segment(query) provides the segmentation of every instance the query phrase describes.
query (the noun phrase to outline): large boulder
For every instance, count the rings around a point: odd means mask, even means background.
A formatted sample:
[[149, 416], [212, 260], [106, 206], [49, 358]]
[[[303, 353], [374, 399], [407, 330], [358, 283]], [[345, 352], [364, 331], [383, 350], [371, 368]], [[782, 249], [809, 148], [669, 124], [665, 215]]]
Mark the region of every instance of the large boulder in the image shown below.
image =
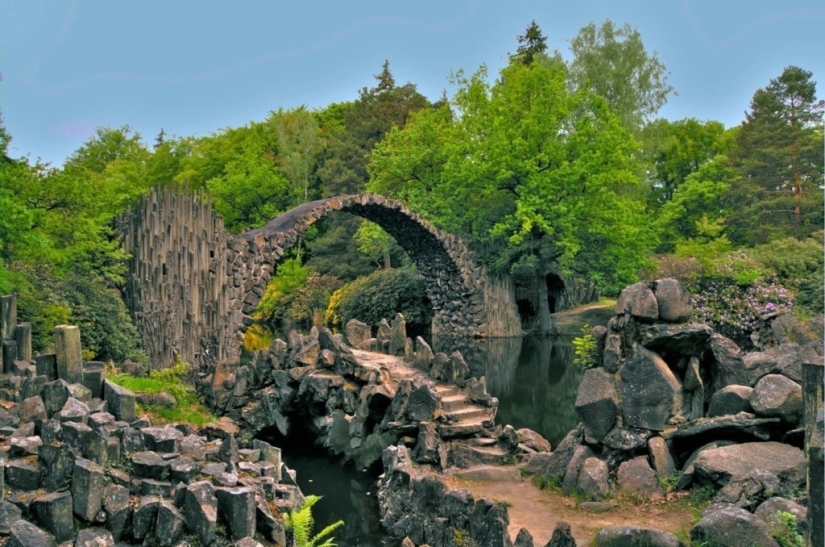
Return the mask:
[[371, 337], [371, 327], [365, 323], [353, 318], [348, 321], [345, 327], [345, 334], [348, 345], [353, 348], [360, 349], [366, 349], [366, 343]]
[[665, 351], [669, 353], [677, 353], [685, 355], [700, 355], [704, 351], [713, 332], [711, 327], [705, 324], [696, 323], [671, 324], [667, 323], [657, 323], [650, 325], [645, 325], [640, 330], [640, 339], [642, 344], [649, 349]]
[[753, 388], [746, 386], [733, 384], [728, 385], [714, 393], [711, 397], [707, 413], [708, 417], [728, 415], [734, 415], [740, 412], [752, 412], [750, 399]]
[[684, 544], [679, 538], [668, 532], [657, 529], [631, 525], [613, 525], [604, 527], [600, 530], [595, 539], [594, 545], [597, 547], [620, 547], [633, 546], [658, 547], [682, 547]]
[[803, 452], [797, 448], [784, 443], [772, 442], [755, 442], [736, 444], [703, 450], [692, 463], [696, 474], [702, 481], [724, 486], [734, 477], [744, 476], [756, 469], [775, 475], [790, 489], [805, 481], [806, 464]]
[[620, 463], [617, 473], [617, 485], [623, 491], [634, 495], [644, 499], [658, 499], [662, 497], [662, 494], [656, 474], [649, 464], [645, 456], [639, 456], [630, 460]]
[[617, 314], [628, 314], [639, 320], [652, 322], [657, 320], [659, 316], [659, 305], [653, 292], [650, 288], [647, 283], [641, 282], [629, 286], [624, 289], [618, 298], [615, 310]]
[[684, 322], [690, 319], [693, 311], [691, 301], [691, 296], [682, 283], [672, 277], [655, 281], [654, 294], [658, 304], [659, 319], [668, 322]]
[[744, 369], [744, 364], [742, 358], [742, 351], [734, 341], [720, 334], [713, 334], [710, 338], [709, 343], [712, 357], [711, 368], [711, 389], [715, 392], [729, 385], [749, 385]]
[[772, 537], [766, 524], [762, 520], [745, 510], [737, 507], [725, 507], [708, 513], [691, 529], [691, 540], [700, 544], [702, 543], [716, 547], [778, 547], [776, 540]]
[[610, 431], [614, 425], [619, 408], [618, 396], [614, 383], [613, 375], [600, 368], [593, 368], [585, 371], [578, 389], [575, 405], [576, 410], [583, 424], [586, 435], [596, 440], [600, 439]]
[[640, 346], [636, 346], [634, 353], [619, 370], [623, 416], [625, 421], [625, 425], [659, 431], [663, 430], [669, 418], [677, 412], [681, 405], [681, 384], [664, 361], [659, 355]]
[[608, 497], [610, 493], [610, 488], [608, 482], [609, 469], [606, 462], [596, 457], [590, 457], [585, 460], [579, 473], [577, 485], [578, 490], [592, 499], [600, 499]]
[[778, 497], [772, 497], [759, 505], [754, 514], [765, 522], [768, 526], [770, 530], [780, 529], [783, 525], [780, 514], [787, 513], [794, 516], [796, 523], [797, 530], [803, 538], [807, 535], [808, 527], [807, 519], [808, 509], [789, 499]]
[[802, 389], [800, 385], [784, 376], [777, 374], [768, 374], [757, 383], [752, 392], [749, 399], [755, 413], [760, 416], [777, 417], [790, 424], [795, 424], [799, 422], [803, 412]]

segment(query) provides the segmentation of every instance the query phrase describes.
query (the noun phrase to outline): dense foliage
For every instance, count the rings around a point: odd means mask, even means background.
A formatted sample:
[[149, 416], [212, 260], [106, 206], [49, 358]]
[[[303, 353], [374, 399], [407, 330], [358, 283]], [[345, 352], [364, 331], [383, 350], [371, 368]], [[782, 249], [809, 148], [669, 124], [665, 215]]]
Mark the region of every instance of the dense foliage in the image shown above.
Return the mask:
[[[486, 67], [453, 73], [454, 93], [431, 102], [411, 82], [398, 86], [386, 61], [371, 86], [359, 89], [353, 99], [315, 110], [274, 108], [265, 119], [200, 137], [168, 136], [162, 129], [149, 147], [130, 127], [100, 128], [59, 167], [8, 155], [11, 136], [0, 123], [0, 293], [18, 292], [21, 320], [32, 322], [37, 351], [48, 349], [55, 324], [81, 322], [87, 356], [116, 360], [141, 357], [133, 326], [117, 296], [126, 258], [112, 229], [112, 219], [155, 184], [205, 189], [230, 232], [241, 232], [309, 200], [369, 190], [407, 201], [409, 207], [441, 228], [465, 238], [491, 270], [510, 273], [527, 288], [556, 270], [594, 280], [603, 294], [610, 295], [644, 275], [678, 275], [702, 292], [699, 308], [724, 330], [747, 324], [770, 304], [806, 315], [823, 312], [823, 104], [809, 71], [790, 65], [754, 93], [742, 125], [728, 129], [716, 121], [656, 119], [659, 109], [673, 92], [665, 65], [646, 48], [637, 29], [608, 21], [586, 25], [570, 42], [570, 54], [547, 50], [547, 40], [535, 20], [517, 40], [516, 49], [498, 74], [488, 74]], [[256, 313], [261, 326], [273, 328], [319, 324], [323, 310], [339, 328], [349, 316], [374, 322], [400, 311], [411, 321], [429, 324], [423, 291], [399, 245], [377, 226], [340, 213], [320, 220], [305, 234], [291, 262], [281, 264]], [[725, 262], [742, 270], [725, 272]]]
[[431, 323], [433, 315], [431, 306], [425, 294], [424, 281], [409, 269], [395, 268], [397, 269], [380, 270], [346, 285], [334, 293], [325, 315], [327, 324], [341, 329], [350, 319], [357, 319], [371, 325], [376, 325], [383, 319], [392, 319], [397, 312], [401, 313], [410, 327], [427, 328]]

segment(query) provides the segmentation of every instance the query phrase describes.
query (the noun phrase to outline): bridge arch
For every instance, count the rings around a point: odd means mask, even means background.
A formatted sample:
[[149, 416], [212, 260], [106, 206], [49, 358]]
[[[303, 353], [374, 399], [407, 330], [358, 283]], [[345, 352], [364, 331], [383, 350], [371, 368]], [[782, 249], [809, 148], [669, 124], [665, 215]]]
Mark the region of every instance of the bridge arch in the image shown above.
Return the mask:
[[432, 303], [434, 314], [432, 325], [433, 334], [473, 336], [488, 336], [493, 334], [488, 323], [485, 302], [485, 284], [489, 282], [484, 269], [475, 263], [471, 252], [461, 239], [439, 230], [419, 215], [411, 211], [401, 202], [373, 194], [334, 197], [306, 203], [274, 218], [263, 227], [243, 233], [240, 237], [247, 242], [247, 269], [238, 270], [236, 282], [244, 285], [243, 323], [248, 326], [252, 321], [251, 315], [259, 302], [266, 284], [276, 265], [287, 250], [297, 243], [306, 230], [316, 221], [334, 211], [351, 213], [376, 223], [389, 233], [408, 254], [425, 280], [427, 295]]
[[116, 219], [116, 228], [130, 257], [122, 294], [153, 366], [160, 367], [170, 364], [179, 356], [204, 371], [218, 363], [237, 363], [244, 330], [253, 323], [252, 315], [278, 262], [313, 222], [334, 211], [348, 212], [376, 222], [396, 239], [415, 263], [426, 282], [427, 292], [434, 309], [433, 330], [436, 334], [472, 336], [509, 336], [521, 334], [521, 324], [516, 308], [511, 278], [488, 276], [461, 239], [440, 231], [400, 202], [371, 194], [334, 197], [304, 204], [273, 219], [263, 227], [238, 235], [228, 234], [203, 191], [196, 195], [184, 188], [153, 189], [134, 208]]

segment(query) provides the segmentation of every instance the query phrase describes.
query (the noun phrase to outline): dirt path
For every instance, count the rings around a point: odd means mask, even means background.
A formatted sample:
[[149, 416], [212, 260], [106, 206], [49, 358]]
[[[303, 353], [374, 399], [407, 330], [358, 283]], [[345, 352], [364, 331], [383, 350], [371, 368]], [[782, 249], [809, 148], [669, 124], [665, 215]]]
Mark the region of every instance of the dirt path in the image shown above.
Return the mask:
[[451, 477], [445, 480], [451, 488], [466, 488], [477, 498], [486, 498], [507, 503], [510, 521], [509, 532], [513, 541], [522, 526], [531, 532], [536, 545], [545, 545], [550, 539], [558, 521], [568, 521], [578, 546], [588, 546], [602, 527], [613, 525], [637, 525], [654, 527], [677, 534], [690, 528], [693, 522], [692, 510], [685, 503], [648, 503], [637, 505], [627, 502], [620, 503], [610, 511], [601, 513], [576, 508], [576, 501], [551, 490], [541, 490], [528, 479], [515, 482], [488, 482], [470, 481], [455, 477]]
[[576, 308], [556, 313], [552, 315], [555, 326], [564, 334], [579, 335], [582, 325], [589, 324], [591, 327], [599, 325], [606, 325], [607, 321], [615, 314], [615, 301], [604, 301], [602, 302], [582, 305]]

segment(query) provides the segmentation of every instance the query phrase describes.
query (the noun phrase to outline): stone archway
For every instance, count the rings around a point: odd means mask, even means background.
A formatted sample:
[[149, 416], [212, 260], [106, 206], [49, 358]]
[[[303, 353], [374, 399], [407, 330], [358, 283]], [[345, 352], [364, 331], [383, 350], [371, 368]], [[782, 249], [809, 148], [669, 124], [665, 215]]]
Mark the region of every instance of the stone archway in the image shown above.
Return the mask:
[[306, 230], [316, 221], [334, 211], [350, 213], [375, 222], [391, 235], [408, 254], [425, 280], [427, 293], [434, 310], [432, 334], [469, 336], [512, 335], [518, 332], [493, 332], [488, 323], [485, 295], [487, 276], [483, 269], [473, 261], [473, 255], [461, 239], [441, 231], [410, 210], [401, 202], [372, 194], [328, 198], [304, 204], [278, 216], [261, 228], [245, 232], [240, 237], [248, 243], [245, 262], [250, 268], [238, 270], [234, 284], [244, 286], [243, 324], [248, 325], [252, 322], [251, 315], [258, 303], [274, 266], [288, 249], [295, 245]]

